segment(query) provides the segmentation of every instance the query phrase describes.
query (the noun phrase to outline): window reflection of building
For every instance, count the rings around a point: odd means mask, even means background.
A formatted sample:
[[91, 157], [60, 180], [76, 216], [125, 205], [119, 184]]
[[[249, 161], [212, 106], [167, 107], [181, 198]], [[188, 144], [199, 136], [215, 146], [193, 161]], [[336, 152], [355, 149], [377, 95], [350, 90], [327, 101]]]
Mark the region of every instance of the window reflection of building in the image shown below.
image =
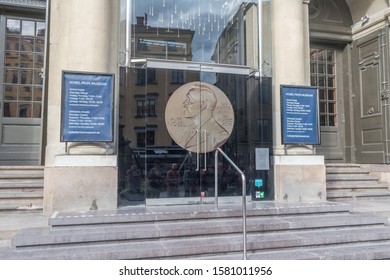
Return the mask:
[[312, 86], [316, 86], [319, 90], [320, 122], [321, 126], [334, 127], [338, 127], [337, 118], [337, 99], [336, 76], [336, 68], [335, 51], [326, 49], [312, 48], [310, 52], [311, 83]]
[[[239, 129], [233, 132], [229, 142], [235, 141], [239, 148], [238, 154], [244, 155], [240, 162], [249, 162], [244, 156], [250, 154], [248, 143], [254, 143], [260, 145], [272, 147], [272, 98], [271, 77], [262, 77], [256, 78], [253, 76], [247, 77], [245, 80], [234, 75], [218, 74], [217, 79], [217, 84], [228, 96], [237, 112], [236, 117], [236, 122], [241, 124]], [[247, 49], [254, 46], [255, 39], [248, 35], [255, 31], [253, 27], [257, 25], [257, 5], [253, 3], [242, 3], [236, 13], [223, 31], [218, 39], [212, 58], [216, 63], [228, 64], [247, 65], [255, 69], [259, 63], [253, 58], [258, 56], [258, 42], [256, 47], [250, 51]], [[243, 38], [241, 34], [247, 34]]]
[[[190, 73], [180, 70], [168, 70], [151, 68], [147, 68], [143, 65], [138, 65], [129, 72], [127, 78], [125, 69], [122, 69], [121, 75], [126, 82], [121, 85], [121, 102], [125, 104], [120, 112], [121, 132], [122, 138], [130, 140], [132, 148], [142, 148], [146, 146], [157, 146], [164, 147], [172, 145], [172, 138], [166, 133], [162, 133], [165, 128], [165, 123], [164, 116], [166, 103], [171, 93], [188, 80], [199, 80], [199, 73], [194, 72]], [[192, 58], [192, 41], [195, 32], [187, 29], [173, 28], [167, 28], [148, 26], [145, 17], [137, 17], [137, 23], [132, 25], [132, 42], [133, 58], [147, 58], [166, 59], [184, 61], [190, 61]], [[146, 119], [148, 125], [145, 127]]]
[[14, 118], [41, 118], [42, 94], [43, 81], [41, 74], [44, 58], [45, 22], [20, 19], [7, 18], [6, 23], [4, 65], [3, 98], [4, 104], [3, 117]]

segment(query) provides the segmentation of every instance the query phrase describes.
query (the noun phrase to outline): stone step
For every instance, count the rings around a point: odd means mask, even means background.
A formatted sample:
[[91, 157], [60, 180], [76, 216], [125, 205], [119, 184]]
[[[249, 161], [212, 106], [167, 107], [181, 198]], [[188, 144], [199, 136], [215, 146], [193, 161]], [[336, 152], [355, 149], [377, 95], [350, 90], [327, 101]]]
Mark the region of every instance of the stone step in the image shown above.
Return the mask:
[[29, 211], [35, 211], [42, 210], [43, 201], [44, 169], [42, 166], [0, 166], [0, 209], [1, 213], [17, 213]]
[[327, 183], [327, 190], [340, 189], [389, 189], [389, 188], [388, 184], [384, 182], [372, 181], [361, 182], [357, 181], [353, 182], [347, 181], [333, 181]]
[[326, 173], [327, 175], [332, 174], [361, 174], [368, 175], [370, 172], [367, 170], [360, 168], [348, 167], [344, 168], [328, 167], [326, 169]]
[[[308, 248], [297, 250], [289, 248], [280, 250], [264, 251], [252, 253], [248, 253], [247, 256], [248, 260], [378, 260], [382, 259], [386, 260], [390, 259], [390, 240], [366, 244], [349, 244], [334, 246], [328, 246], [317, 248]], [[235, 254], [215, 255], [211, 255], [206, 257], [196, 258], [190, 258], [194, 260], [238, 260], [242, 258], [243, 254], [241, 253], [233, 253]]]
[[379, 191], [371, 190], [366, 190], [364, 191], [352, 191], [348, 192], [338, 191], [328, 191], [327, 194], [327, 199], [332, 199], [330, 200], [339, 199], [371, 199], [376, 198], [389, 199], [390, 197], [390, 191], [388, 190], [377, 190]]
[[2, 214], [7, 213], [28, 212], [35, 212], [38, 210], [42, 211], [43, 209], [43, 203], [42, 199], [38, 199], [33, 201], [30, 199], [26, 200], [11, 201], [1, 202], [0, 205], [0, 211]]
[[6, 199], [9, 201], [23, 199], [33, 198], [33, 199], [37, 198], [42, 199], [43, 197], [43, 190], [38, 190], [34, 191], [29, 191], [9, 192], [0, 192], [0, 201]]
[[[16, 250], [12, 255], [12, 259], [48, 259], [52, 260], [59, 259], [92, 259], [96, 260], [101, 259], [160, 259], [187, 258], [207, 256], [213, 254], [240, 253], [243, 248], [243, 239], [241, 234], [231, 234], [231, 235], [204, 237], [184, 238], [169, 240], [160, 239], [162, 240], [139, 242], [121, 242], [105, 244], [90, 244], [82, 246], [78, 245], [63, 247], [63, 246], [44, 248], [29, 248]], [[338, 243], [341, 246], [348, 244], [371, 244], [390, 240], [390, 228], [383, 226], [376, 226], [368, 228], [353, 228], [324, 230], [324, 229], [315, 231], [311, 230], [305, 230], [298, 232], [285, 232], [257, 233], [248, 235], [247, 244], [248, 252], [253, 251], [257, 252], [261, 251], [280, 250], [288, 248], [295, 248], [299, 250], [306, 250], [307, 248], [333, 246], [334, 249]]]
[[[212, 220], [183, 222], [169, 222], [112, 226], [102, 226], [95, 228], [85, 226], [69, 227], [59, 229], [47, 228], [34, 228], [21, 230], [15, 237], [12, 242], [14, 247], [40, 246], [57, 245], [67, 246], [73, 244], [105, 242], [122, 242], [126, 240], [149, 240], [161, 238], [167, 239], [170, 238], [197, 237], [209, 235], [222, 235], [238, 233], [242, 233], [242, 221], [238, 218], [234, 219], [216, 221]], [[388, 222], [386, 217], [375, 217], [361, 214], [351, 215], [344, 215], [317, 215], [302, 217], [260, 218], [252, 218], [247, 220], [247, 232], [277, 232], [307, 229], [336, 228], [348, 226], [349, 227], [364, 227], [378, 225], [383, 225]]]
[[34, 179], [20, 179], [16, 178], [14, 179], [10, 179], [0, 180], [0, 190], [5, 189], [9, 189], [28, 188], [43, 188], [43, 186], [44, 182], [42, 178]]
[[42, 171], [43, 173], [44, 167], [42, 166], [4, 166], [0, 165], [0, 172], [5, 171], [18, 171], [31, 170]]
[[0, 172], [0, 180], [9, 179], [42, 179], [44, 175], [43, 176], [43, 172], [29, 171], [2, 171], [4, 172]]
[[380, 177], [373, 175], [353, 174], [329, 174], [331, 175], [327, 175], [326, 178], [327, 182], [334, 181], [378, 181]]
[[360, 168], [361, 166], [360, 164], [350, 163], [327, 163], [326, 166], [326, 168]]

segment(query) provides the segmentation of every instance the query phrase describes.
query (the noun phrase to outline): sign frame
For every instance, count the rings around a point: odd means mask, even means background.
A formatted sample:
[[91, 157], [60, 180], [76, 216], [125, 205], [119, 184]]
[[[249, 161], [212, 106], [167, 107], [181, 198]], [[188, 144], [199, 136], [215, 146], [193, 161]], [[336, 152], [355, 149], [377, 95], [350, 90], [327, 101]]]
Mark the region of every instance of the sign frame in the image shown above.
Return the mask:
[[281, 85], [280, 88], [281, 119], [282, 139], [282, 144], [287, 145], [321, 145], [320, 134], [319, 111], [319, 105], [318, 88], [311, 86]]
[[60, 142], [103, 142], [108, 143], [114, 141], [114, 106], [115, 84], [115, 73], [109, 73], [70, 71], [62, 70], [61, 115], [61, 129]]

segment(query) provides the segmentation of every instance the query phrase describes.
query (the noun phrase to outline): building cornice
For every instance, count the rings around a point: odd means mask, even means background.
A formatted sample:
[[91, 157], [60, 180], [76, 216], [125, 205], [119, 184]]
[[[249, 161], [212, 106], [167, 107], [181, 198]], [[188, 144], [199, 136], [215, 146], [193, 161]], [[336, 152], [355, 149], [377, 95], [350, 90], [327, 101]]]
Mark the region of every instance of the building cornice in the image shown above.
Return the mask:
[[21, 8], [28, 8], [45, 9], [46, 5], [46, 1], [44, 0], [0, 0], [0, 6], [7, 6]]
[[313, 39], [325, 40], [330, 41], [348, 43], [352, 42], [353, 38], [351, 34], [341, 34], [328, 32], [316, 31], [312, 31], [311, 29], [310, 34], [310, 38]]

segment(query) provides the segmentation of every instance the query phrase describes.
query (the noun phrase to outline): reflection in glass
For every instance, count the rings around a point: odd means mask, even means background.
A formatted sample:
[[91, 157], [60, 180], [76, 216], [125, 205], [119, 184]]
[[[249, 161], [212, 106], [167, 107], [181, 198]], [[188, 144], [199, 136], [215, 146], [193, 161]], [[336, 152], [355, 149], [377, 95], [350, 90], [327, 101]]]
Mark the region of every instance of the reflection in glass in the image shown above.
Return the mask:
[[30, 52], [34, 51], [34, 39], [29, 37], [22, 37], [21, 40], [21, 45], [20, 50], [24, 52]]
[[12, 19], [7, 19], [6, 28], [6, 32], [9, 33], [16, 34], [20, 34], [20, 20]]
[[20, 46], [19, 39], [19, 37], [11, 36], [6, 36], [6, 50], [11, 50], [18, 51]]
[[34, 87], [33, 90], [34, 90], [33, 95], [33, 100], [36, 101], [42, 101], [42, 97], [43, 95], [42, 91], [42, 87]]
[[[164, 120], [167, 101], [175, 90], [183, 84], [198, 81], [211, 83], [223, 91], [229, 99], [237, 113], [234, 132], [222, 148], [245, 173], [248, 180], [248, 194], [252, 191], [254, 178], [263, 178], [267, 192], [266, 197], [271, 198], [272, 194], [268, 184], [268, 171], [254, 169], [254, 159], [250, 156], [256, 147], [267, 147], [272, 154], [272, 68], [267, 66], [268, 76], [259, 79], [249, 78], [242, 75], [199, 71], [191, 68], [194, 64], [179, 63], [189, 70], [175, 69], [157, 69], [140, 64], [131, 65], [130, 71], [121, 68], [120, 92], [121, 96], [120, 110], [118, 163], [119, 167], [119, 205], [136, 204], [150, 198], [162, 198], [179, 197], [190, 203], [199, 203], [201, 195], [213, 196], [215, 192], [215, 165], [213, 153], [199, 155], [202, 168], [196, 171], [197, 159], [195, 153], [190, 153], [178, 146], [169, 134]], [[257, 0], [186, 0], [150, 0], [138, 1], [132, 0], [132, 15], [130, 37], [131, 58], [147, 58], [164, 60], [191, 61], [212, 63], [246, 65], [254, 69], [258, 68], [258, 38]], [[217, 190], [221, 196], [234, 196], [242, 194], [240, 177], [222, 158], [219, 167], [219, 184]], [[264, 43], [269, 44], [263, 58], [271, 65], [271, 53], [269, 32], [270, 26], [269, 21], [264, 29]], [[177, 184], [173, 187], [169, 184], [173, 179], [167, 175], [175, 163], [179, 174]], [[261, 1], [262, 5], [270, 8], [269, 1]], [[180, 127], [180, 118], [172, 120]], [[269, 20], [268, 10], [264, 9], [263, 13]]]
[[[46, 26], [44, 22], [37, 22], [36, 25], [36, 31], [35, 36], [41, 36], [41, 37], [45, 36], [45, 32]], [[43, 39], [42, 41], [44, 41]]]
[[44, 40], [39, 38], [37, 38], [35, 42], [35, 52], [38, 52], [43, 53], [44, 51]]
[[19, 103], [19, 110], [18, 117], [23, 118], [31, 118], [32, 116], [32, 103]]
[[21, 53], [20, 58], [20, 67], [25, 68], [33, 68], [34, 64], [33, 63], [34, 55], [31, 53]]
[[252, 10], [257, 11], [257, 0], [237, 0], [233, 1], [219, 0], [212, 1], [208, 0], [189, 1], [177, 0], [166, 1], [150, 0], [133, 1], [132, 29], [135, 33], [132, 40], [133, 56], [138, 58], [143, 57], [151, 57], [178, 60], [237, 64], [244, 65], [247, 61], [236, 60], [241, 56], [233, 54], [244, 54], [246, 45], [253, 36], [248, 36], [248, 42], [242, 42], [240, 35], [246, 31], [246, 23], [249, 30], [258, 25], [257, 18], [247, 17], [245, 22], [243, 19], [246, 14], [251, 14]]
[[17, 100], [18, 86], [6, 85], [4, 87], [4, 100]]
[[5, 70], [4, 81], [5, 84], [14, 84], [18, 83], [18, 71], [16, 70]]
[[39, 69], [43, 67], [44, 55], [42, 54], [35, 54], [35, 63], [34, 68]]
[[17, 52], [6, 52], [5, 55], [5, 62], [4, 62], [6, 67], [18, 67], [19, 65], [19, 53]]
[[32, 88], [29, 86], [20, 86], [19, 89], [19, 100], [26, 101], [31, 101], [32, 99]]
[[42, 106], [40, 102], [34, 102], [33, 105], [33, 116], [31, 117], [36, 118], [41, 118], [41, 108]]
[[[4, 111], [3, 115], [12, 118], [24, 118], [41, 117], [42, 88], [43, 80], [40, 72], [43, 67], [44, 55], [44, 48], [45, 22], [37, 22], [30, 20], [6, 19], [6, 28], [4, 60], [4, 84], [3, 99], [15, 102], [6, 102], [3, 107]], [[32, 99], [36, 102], [33, 109]]]
[[4, 105], [4, 117], [15, 118], [17, 117], [17, 102], [5, 102]]
[[23, 20], [22, 23], [22, 36], [35, 36], [35, 22], [33, 21], [29, 21]]
[[41, 71], [34, 71], [34, 82], [32, 82], [36, 85], [43, 85], [43, 80], [42, 76]]

